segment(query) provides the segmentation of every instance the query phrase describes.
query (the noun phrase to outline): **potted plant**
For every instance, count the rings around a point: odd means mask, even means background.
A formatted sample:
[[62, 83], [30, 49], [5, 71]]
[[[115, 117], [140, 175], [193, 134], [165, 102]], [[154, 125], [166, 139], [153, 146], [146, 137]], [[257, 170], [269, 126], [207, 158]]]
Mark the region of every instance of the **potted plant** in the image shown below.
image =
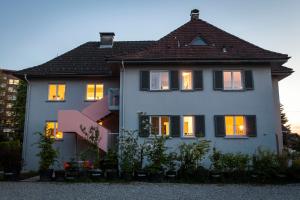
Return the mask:
[[175, 163], [177, 156], [178, 155], [174, 152], [172, 152], [168, 154], [167, 159], [167, 170], [165, 175], [168, 180], [174, 180], [177, 176], [176, 163]]
[[145, 142], [141, 144], [140, 143], [137, 151], [138, 153], [138, 159], [136, 163], [135, 162], [134, 172], [134, 176], [136, 180], [141, 181], [146, 181], [148, 178], [148, 173], [146, 169], [144, 168], [143, 167], [144, 160], [145, 154], [146, 143]]
[[222, 160], [222, 153], [215, 148], [213, 148], [213, 152], [211, 156], [210, 155], [211, 165], [211, 177], [213, 181], [217, 180], [221, 180], [222, 178], [223, 167]]
[[52, 146], [55, 140], [48, 135], [40, 132], [35, 133], [38, 134], [40, 137], [40, 139], [38, 143], [38, 147], [40, 150], [40, 151], [37, 155], [39, 158], [40, 156], [39, 166], [40, 180], [43, 181], [48, 181], [52, 180], [53, 170], [54, 172], [54, 170], [50, 168], [54, 163], [55, 162], [58, 155], [58, 151], [53, 148], [53, 146]]
[[109, 179], [114, 179], [118, 177], [118, 157], [116, 151], [113, 149], [109, 149], [107, 153], [104, 158], [103, 162], [104, 173], [106, 178]]

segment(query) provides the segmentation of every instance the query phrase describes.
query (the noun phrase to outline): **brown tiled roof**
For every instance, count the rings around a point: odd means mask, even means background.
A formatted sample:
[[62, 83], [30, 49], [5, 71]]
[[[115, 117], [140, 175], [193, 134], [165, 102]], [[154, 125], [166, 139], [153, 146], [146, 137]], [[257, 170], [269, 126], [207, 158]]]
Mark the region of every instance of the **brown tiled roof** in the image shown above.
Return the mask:
[[121, 56], [140, 51], [147, 46], [154, 43], [154, 41], [115, 41], [112, 48], [99, 48], [101, 42], [88, 42], [43, 64], [33, 67], [22, 70], [16, 73], [20, 75], [25, 74], [33, 76], [63, 75], [111, 75], [111, 70], [106, 64], [106, 59], [113, 56]]
[[[128, 55], [124, 57], [120, 57], [110, 58], [113, 60], [123, 59], [128, 60], [135, 60], [139, 61], [146, 60], [189, 60], [187, 59], [196, 60], [239, 59], [243, 60], [245, 59], [249, 60], [254, 59], [254, 60], [269, 59], [288, 59], [288, 55], [274, 52], [263, 49], [228, 33], [200, 19], [192, 20], [162, 38], [156, 43], [150, 47], [140, 52]], [[199, 36], [208, 44], [206, 45], [191, 45], [191, 41]], [[223, 52], [225, 47], [225, 52]]]

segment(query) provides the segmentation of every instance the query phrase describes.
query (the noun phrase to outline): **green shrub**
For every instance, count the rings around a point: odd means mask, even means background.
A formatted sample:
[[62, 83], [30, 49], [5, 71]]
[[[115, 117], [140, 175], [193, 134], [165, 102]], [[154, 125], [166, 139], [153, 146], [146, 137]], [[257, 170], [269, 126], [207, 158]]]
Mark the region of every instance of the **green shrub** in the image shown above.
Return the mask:
[[277, 173], [279, 168], [279, 164], [277, 156], [275, 153], [268, 150], [259, 148], [257, 151], [257, 153], [253, 155], [253, 161], [252, 159], [253, 168], [253, 172], [259, 175], [261, 181], [264, 182], [271, 178]]
[[47, 134], [39, 132], [35, 133], [40, 136], [40, 139], [38, 143], [37, 144], [40, 151], [40, 152], [36, 155], [40, 157], [39, 166], [39, 170], [42, 171], [47, 170], [51, 167], [50, 166], [54, 164], [58, 155], [58, 151], [53, 148], [52, 144], [56, 141], [52, 138], [47, 136]]
[[120, 153], [119, 151], [120, 166], [121, 170], [123, 173], [132, 174], [138, 167], [140, 161], [139, 158], [139, 151], [138, 136], [137, 131], [132, 131], [124, 130], [123, 134], [120, 136], [119, 141]]
[[164, 136], [160, 136], [154, 135], [154, 137], [146, 147], [145, 151], [145, 155], [146, 155], [149, 162], [149, 163], [146, 167], [149, 171], [150, 173], [154, 174], [161, 173], [164, 169], [168, 161], [167, 147], [166, 147], [165, 143], [168, 138]]
[[200, 167], [200, 163], [205, 157], [209, 150], [209, 141], [205, 140], [198, 140], [198, 141], [191, 143], [183, 143], [179, 145], [179, 153], [177, 157], [177, 158], [180, 163], [180, 173], [182, 177], [183, 178], [187, 178], [193, 175], [196, 169]]

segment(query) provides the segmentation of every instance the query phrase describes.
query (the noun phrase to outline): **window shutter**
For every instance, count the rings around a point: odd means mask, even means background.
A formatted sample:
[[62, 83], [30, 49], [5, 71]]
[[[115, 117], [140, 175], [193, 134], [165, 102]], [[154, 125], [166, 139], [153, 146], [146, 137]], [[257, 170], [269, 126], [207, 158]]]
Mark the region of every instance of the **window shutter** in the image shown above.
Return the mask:
[[256, 123], [256, 116], [254, 115], [247, 115], [246, 118], [246, 124], [247, 136], [251, 137], [255, 137], [257, 136]]
[[244, 73], [245, 89], [249, 90], [253, 90], [254, 89], [253, 78], [252, 71], [250, 70], [246, 70]]
[[224, 137], [225, 135], [225, 120], [224, 116], [218, 115], [214, 117], [215, 129], [215, 136], [218, 137]]
[[181, 130], [180, 127], [181, 127], [180, 124], [180, 116], [172, 116], [170, 117], [171, 127], [171, 134], [170, 132], [171, 137], [180, 137]]
[[194, 90], [202, 90], [203, 88], [203, 76], [202, 71], [194, 71], [193, 74], [193, 84]]
[[223, 90], [223, 71], [214, 71], [214, 90]]
[[204, 115], [197, 115], [199, 116], [195, 116], [195, 136], [198, 137], [205, 137], [205, 119]]
[[149, 90], [150, 80], [150, 75], [149, 71], [141, 71], [140, 74], [140, 89], [141, 91], [145, 91]]
[[144, 115], [140, 115], [139, 118], [139, 136], [142, 137], [148, 137], [150, 134], [149, 125], [148, 127], [149, 123], [149, 116]]
[[170, 75], [171, 82], [170, 80], [171, 84], [171, 90], [179, 90], [179, 75], [178, 71], [171, 71], [170, 73], [171, 77]]

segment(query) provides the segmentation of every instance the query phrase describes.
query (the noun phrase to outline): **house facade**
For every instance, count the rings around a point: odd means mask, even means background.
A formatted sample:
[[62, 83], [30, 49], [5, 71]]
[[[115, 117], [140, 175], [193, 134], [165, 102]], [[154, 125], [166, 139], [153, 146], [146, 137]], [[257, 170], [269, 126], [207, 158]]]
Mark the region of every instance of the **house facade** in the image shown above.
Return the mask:
[[[188, 22], [157, 41], [114, 41], [114, 33], [108, 32], [100, 33], [100, 42], [88, 42], [60, 56], [41, 65], [19, 71], [17, 74], [28, 81], [27, 105], [23, 148], [24, 170], [38, 170], [37, 146], [32, 145], [40, 139], [34, 132], [47, 130], [47, 134], [56, 139], [55, 145], [60, 151], [59, 159], [60, 163], [73, 159], [79, 159], [81, 151], [89, 145], [88, 139], [84, 132], [90, 127], [97, 127], [102, 135], [97, 145], [104, 153], [114, 146], [120, 134], [125, 134], [122, 130], [139, 130], [140, 141], [151, 140], [152, 134], [165, 135], [170, 137], [166, 144], [174, 151], [181, 142], [192, 142], [199, 138], [211, 141], [211, 145], [224, 152], [240, 152], [253, 154], [260, 145], [280, 154], [282, 147], [282, 139], [279, 104], [278, 82], [292, 73], [292, 69], [282, 66], [289, 59], [288, 55], [273, 52], [263, 49], [230, 34], [200, 19], [198, 10], [192, 10], [191, 18]], [[151, 123], [151, 129], [146, 125]]]

